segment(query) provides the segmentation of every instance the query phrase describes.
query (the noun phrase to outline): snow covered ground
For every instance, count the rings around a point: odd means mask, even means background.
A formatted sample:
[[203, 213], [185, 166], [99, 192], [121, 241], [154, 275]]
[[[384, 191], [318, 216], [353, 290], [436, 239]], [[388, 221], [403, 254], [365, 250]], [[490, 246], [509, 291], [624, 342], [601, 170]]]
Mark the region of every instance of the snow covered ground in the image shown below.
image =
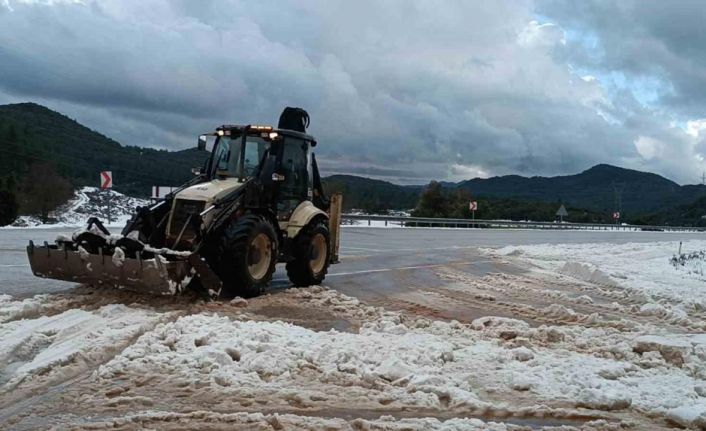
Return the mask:
[[4, 365], [0, 370], [0, 382], [4, 383], [3, 390], [11, 390], [27, 379], [40, 375], [46, 378], [54, 373], [65, 375], [67, 369], [84, 369], [87, 364], [99, 363], [126, 346], [126, 342], [144, 331], [150, 323], [156, 319], [157, 314], [150, 311], [131, 309], [123, 305], [112, 304], [91, 312], [78, 309], [71, 309], [53, 316], [42, 316], [32, 319], [15, 320], [4, 323], [0, 328], [0, 362]]
[[[107, 225], [123, 227], [132, 215], [136, 207], [147, 205], [149, 201], [127, 196], [113, 190], [104, 190], [94, 187], [84, 187], [75, 191], [75, 196], [68, 202], [60, 207], [50, 215], [55, 221], [45, 225], [37, 217], [29, 216], [21, 216], [10, 226], [4, 228], [20, 227], [24, 228], [29, 227], [41, 228], [52, 227], [74, 227], [83, 226], [88, 218], [93, 216], [97, 217]], [[107, 224], [108, 218], [108, 205], [110, 205], [111, 222]]]
[[502, 256], [520, 259], [540, 269], [600, 285], [612, 287], [622, 292], [625, 297], [640, 297], [647, 301], [640, 310], [645, 314], [655, 314], [668, 315], [677, 320], [685, 320], [695, 313], [700, 313], [706, 310], [706, 277], [703, 272], [704, 260], [689, 261], [685, 266], [670, 264], [670, 258], [678, 254], [679, 250], [684, 253], [706, 250], [706, 241], [691, 240], [681, 244], [677, 241], [646, 243], [610, 244], [596, 244], [509, 246], [494, 252]]
[[[0, 418], [12, 427], [29, 428], [43, 421], [73, 428], [157, 428], [190, 429], [206, 424], [212, 429], [503, 430], [513, 429], [616, 430], [666, 429], [673, 425], [706, 430], [706, 325], [704, 279], [696, 264], [675, 267], [668, 261], [679, 245], [672, 242], [617, 245], [549, 245], [508, 247], [484, 251], [493, 258], [512, 261], [531, 272], [525, 275], [492, 274], [478, 279], [449, 269], [439, 278], [449, 286], [428, 291], [429, 298], [450, 292], [487, 304], [487, 316], [462, 322], [371, 306], [327, 288], [287, 289], [247, 301], [205, 303], [182, 299], [147, 299], [124, 292], [85, 290], [72, 295], [43, 295], [19, 301], [7, 295], [0, 297]], [[545, 323], [522, 320], [538, 297], [557, 302], [535, 310]], [[491, 315], [514, 295], [520, 298], [514, 318]], [[684, 242], [683, 252], [706, 248], [706, 241]], [[30, 406], [23, 401], [28, 394], [45, 393]]]

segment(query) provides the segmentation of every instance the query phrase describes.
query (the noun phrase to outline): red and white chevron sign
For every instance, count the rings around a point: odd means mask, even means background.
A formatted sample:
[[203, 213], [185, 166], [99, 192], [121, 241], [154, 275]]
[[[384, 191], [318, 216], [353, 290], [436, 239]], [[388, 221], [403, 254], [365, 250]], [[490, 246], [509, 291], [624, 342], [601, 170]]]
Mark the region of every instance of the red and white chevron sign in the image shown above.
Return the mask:
[[112, 180], [112, 171], [101, 171], [100, 173], [101, 189], [108, 189], [112, 188], [113, 183]]

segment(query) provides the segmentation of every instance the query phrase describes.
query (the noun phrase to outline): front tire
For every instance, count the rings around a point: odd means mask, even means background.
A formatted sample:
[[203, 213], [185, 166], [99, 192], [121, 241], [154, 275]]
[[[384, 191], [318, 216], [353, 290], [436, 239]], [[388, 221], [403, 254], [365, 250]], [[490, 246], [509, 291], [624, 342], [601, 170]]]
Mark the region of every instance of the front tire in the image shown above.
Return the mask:
[[245, 297], [253, 297], [259, 295], [271, 281], [277, 259], [277, 243], [275, 231], [270, 223], [262, 217], [254, 214], [247, 214], [239, 218], [225, 229], [222, 237], [220, 258], [217, 272], [223, 283], [222, 296], [231, 297], [238, 295]]
[[330, 236], [328, 228], [323, 222], [316, 222], [303, 228], [294, 239], [294, 243], [292, 249], [293, 259], [286, 264], [286, 269], [289, 280], [297, 287], [302, 287], [320, 284], [324, 279], [327, 273], [330, 262], [331, 251], [330, 246]]

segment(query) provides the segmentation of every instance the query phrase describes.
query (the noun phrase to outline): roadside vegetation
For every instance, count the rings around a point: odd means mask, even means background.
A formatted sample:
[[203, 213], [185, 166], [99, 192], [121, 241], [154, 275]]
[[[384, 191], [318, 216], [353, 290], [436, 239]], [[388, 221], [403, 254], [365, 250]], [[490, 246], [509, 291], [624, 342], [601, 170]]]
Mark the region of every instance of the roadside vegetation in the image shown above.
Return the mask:
[[[478, 209], [475, 214], [476, 219], [498, 219], [544, 221], [552, 221], [559, 218], [555, 215], [562, 202], [541, 202], [518, 199], [482, 197], [474, 198], [468, 190], [460, 189], [445, 189], [441, 183], [433, 181], [423, 190], [416, 207], [411, 214], [416, 217], [472, 218], [472, 214], [469, 208], [469, 201], [477, 201]], [[569, 214], [564, 220], [579, 223], [610, 223], [609, 215], [578, 208], [567, 207]]]
[[17, 181], [12, 175], [0, 179], [0, 226], [11, 224], [19, 215], [35, 216], [45, 223], [50, 222], [50, 215], [53, 210], [73, 197], [74, 187], [68, 179], [61, 176], [51, 162], [40, 162], [30, 165], [26, 174]]
[[16, 196], [14, 192], [14, 187], [8, 187], [8, 184], [0, 179], [0, 226], [3, 226], [12, 223], [18, 215], [18, 205]]

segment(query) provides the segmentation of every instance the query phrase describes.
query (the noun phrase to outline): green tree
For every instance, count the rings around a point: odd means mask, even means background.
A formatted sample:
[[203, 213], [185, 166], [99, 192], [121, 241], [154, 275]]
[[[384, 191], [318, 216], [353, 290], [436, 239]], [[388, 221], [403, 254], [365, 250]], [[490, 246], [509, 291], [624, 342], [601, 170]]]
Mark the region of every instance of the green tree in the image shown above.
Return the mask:
[[444, 192], [440, 183], [436, 181], [431, 181], [421, 194], [416, 208], [412, 213], [413, 216], [418, 217], [424, 217], [445, 218], [449, 217], [452, 208], [450, 200]]
[[471, 218], [471, 212], [469, 206], [472, 198], [470, 191], [463, 189], [456, 189], [448, 194], [449, 205], [450, 207], [450, 212], [449, 216], [452, 218]]
[[18, 205], [15, 194], [10, 191], [6, 190], [0, 190], [0, 226], [4, 226], [10, 224], [17, 218], [18, 212]]
[[49, 221], [49, 213], [60, 205], [66, 202], [73, 194], [73, 188], [70, 182], [66, 179], [59, 175], [54, 165], [50, 163], [43, 162], [31, 165], [28, 172], [23, 179], [20, 189], [20, 213], [27, 215], [34, 215], [39, 217], [44, 224]]
[[18, 136], [16, 128], [14, 124], [10, 124], [6, 132], [6, 139], [12, 143], [16, 143], [18, 139]]
[[3, 184], [4, 188], [3, 189], [14, 193], [16, 192], [17, 182], [14, 176], [13, 175], [9, 175], [4, 179]]

